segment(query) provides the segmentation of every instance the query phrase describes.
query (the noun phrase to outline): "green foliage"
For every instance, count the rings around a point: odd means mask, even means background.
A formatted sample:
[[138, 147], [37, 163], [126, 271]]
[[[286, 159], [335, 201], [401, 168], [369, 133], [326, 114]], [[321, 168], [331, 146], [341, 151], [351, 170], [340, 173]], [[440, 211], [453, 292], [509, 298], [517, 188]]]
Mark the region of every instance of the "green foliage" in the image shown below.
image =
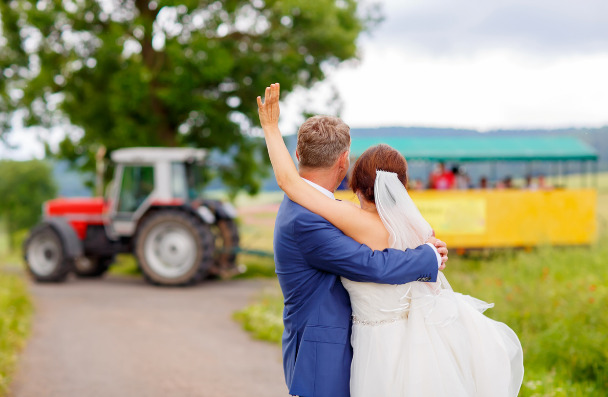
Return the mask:
[[0, 268], [9, 268], [21, 269], [23, 259], [22, 253], [20, 248], [28, 231], [24, 229], [13, 234], [12, 238], [9, 236], [4, 227], [4, 222], [0, 218]]
[[273, 258], [254, 255], [238, 254], [238, 263], [244, 265], [244, 272], [234, 277], [235, 279], [252, 278], [272, 278], [276, 276]]
[[5, 221], [7, 231], [12, 240], [11, 247], [16, 249], [16, 233], [21, 230], [28, 229], [39, 221], [43, 202], [54, 197], [57, 189], [53, 179], [50, 167], [44, 162], [35, 160], [22, 162], [16, 161], [0, 161], [0, 198], [0, 216]]
[[252, 333], [255, 338], [275, 343], [280, 343], [283, 330], [283, 319], [282, 317], [283, 303], [281, 292], [277, 289], [264, 292], [259, 301], [247, 307], [240, 311], [234, 313], [234, 319], [243, 324], [244, 329]]
[[74, 131], [60, 144], [59, 153], [85, 170], [94, 170], [94, 151], [102, 143], [111, 151], [124, 146], [173, 146], [180, 145], [214, 148], [231, 155], [232, 162], [219, 170], [224, 182], [233, 188], [257, 192], [267, 161], [262, 140], [252, 138], [257, 124], [257, 107], [255, 99], [268, 83], [280, 81], [285, 94], [299, 86], [308, 88], [325, 77], [323, 64], [335, 64], [356, 57], [356, 38], [373, 22], [372, 11], [362, 11], [355, 0], [258, 0], [254, 1], [236, 0], [210, 2], [197, 0], [131, 0], [108, 2], [97, 0], [66, 1], [11, 0], [0, 2], [1, 28], [0, 49], [0, 121], [7, 130], [10, 115], [18, 108], [26, 111], [25, 124], [49, 126], [65, 123], [65, 119], [83, 131]]
[[118, 254], [115, 261], [109, 269], [109, 273], [118, 275], [135, 276], [141, 276], [141, 270], [138, 265], [136, 259], [133, 255], [129, 254]]
[[17, 355], [24, 345], [29, 330], [33, 307], [27, 291], [25, 282], [21, 277], [14, 275], [0, 272], [0, 314], [0, 353], [0, 395], [7, 395], [10, 382], [10, 377], [17, 360]]

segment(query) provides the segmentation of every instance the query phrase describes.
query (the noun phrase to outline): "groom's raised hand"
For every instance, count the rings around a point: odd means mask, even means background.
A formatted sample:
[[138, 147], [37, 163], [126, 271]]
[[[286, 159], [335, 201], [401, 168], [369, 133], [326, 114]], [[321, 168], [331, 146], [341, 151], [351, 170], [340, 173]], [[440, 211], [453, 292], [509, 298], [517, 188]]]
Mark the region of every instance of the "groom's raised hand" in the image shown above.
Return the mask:
[[265, 93], [265, 97], [263, 103], [260, 96], [257, 97], [258, 109], [259, 116], [262, 128], [278, 127], [278, 123], [280, 111], [279, 105], [280, 91], [280, 83], [275, 83], [266, 88]]

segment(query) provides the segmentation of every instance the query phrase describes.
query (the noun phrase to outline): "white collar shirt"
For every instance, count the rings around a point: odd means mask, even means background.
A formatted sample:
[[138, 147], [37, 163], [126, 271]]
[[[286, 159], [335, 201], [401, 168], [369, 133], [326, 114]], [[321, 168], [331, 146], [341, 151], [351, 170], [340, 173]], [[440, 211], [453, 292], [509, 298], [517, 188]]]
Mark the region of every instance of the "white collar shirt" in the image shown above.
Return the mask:
[[326, 196], [330, 198], [335, 200], [335, 197], [333, 193], [319, 185], [311, 181], [304, 178], [302, 178], [303, 180], [316, 189], [322, 193]]

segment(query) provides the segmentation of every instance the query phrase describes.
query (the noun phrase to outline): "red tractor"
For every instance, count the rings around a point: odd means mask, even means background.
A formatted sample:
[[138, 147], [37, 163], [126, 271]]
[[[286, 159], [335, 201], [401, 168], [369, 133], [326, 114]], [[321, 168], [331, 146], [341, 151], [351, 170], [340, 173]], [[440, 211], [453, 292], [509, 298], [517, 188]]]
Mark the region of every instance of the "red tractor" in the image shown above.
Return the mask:
[[205, 150], [186, 148], [125, 148], [113, 152], [111, 157], [116, 166], [113, 180], [106, 198], [61, 198], [50, 200], [43, 205], [43, 221], [33, 229], [24, 244], [24, 254], [29, 272], [37, 282], [61, 282], [72, 272], [81, 277], [98, 277], [104, 274], [118, 253], [133, 253], [146, 280], [156, 285], [190, 285], [200, 281], [209, 275], [225, 276], [236, 272], [236, 251], [240, 242], [235, 220], [237, 211], [230, 204], [198, 197], [201, 163], [205, 155]]

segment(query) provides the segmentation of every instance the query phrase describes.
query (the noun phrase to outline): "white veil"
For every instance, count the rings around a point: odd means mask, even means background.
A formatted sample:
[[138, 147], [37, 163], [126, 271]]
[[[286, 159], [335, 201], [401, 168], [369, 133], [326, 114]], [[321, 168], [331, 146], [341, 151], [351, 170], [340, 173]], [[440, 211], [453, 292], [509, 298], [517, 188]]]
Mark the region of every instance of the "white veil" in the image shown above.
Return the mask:
[[418, 209], [410, 197], [406, 189], [398, 177], [396, 173], [377, 170], [374, 188], [375, 202], [377, 211], [390, 236], [389, 241], [389, 247], [397, 249], [404, 250], [408, 248], [415, 248], [425, 243], [433, 234], [433, 230], [427, 221], [423, 218]]
[[[433, 230], [430, 225], [421, 214], [402, 183], [399, 179], [396, 173], [377, 170], [374, 188], [375, 202], [377, 211], [380, 216], [382, 221], [389, 233], [389, 246], [392, 248], [403, 250], [417, 247], [425, 243], [433, 234]], [[440, 288], [451, 288], [443, 273], [439, 271], [438, 280]]]

